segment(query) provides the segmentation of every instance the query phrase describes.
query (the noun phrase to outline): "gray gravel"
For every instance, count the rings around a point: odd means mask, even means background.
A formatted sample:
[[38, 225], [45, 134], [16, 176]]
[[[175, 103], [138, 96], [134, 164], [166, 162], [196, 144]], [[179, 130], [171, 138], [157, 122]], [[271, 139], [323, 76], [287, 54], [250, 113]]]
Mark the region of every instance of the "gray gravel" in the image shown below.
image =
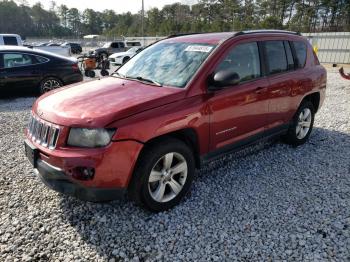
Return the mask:
[[151, 261], [156, 260], [179, 261], [268, 260], [339, 261], [350, 260], [350, 81], [342, 80], [339, 75], [329, 70], [329, 86], [325, 105], [316, 117], [315, 128], [309, 143], [296, 149], [280, 143], [265, 143], [237, 154], [227, 156], [205, 166], [199, 171], [189, 196], [177, 207], [170, 211], [158, 214], [151, 214], [126, 201], [116, 201], [104, 204], [86, 203], [48, 190], [38, 179], [24, 156], [23, 147], [23, 129], [26, 124], [33, 98], [21, 98], [13, 100], [0, 100], [0, 147], [1, 151], [0, 180], [0, 261], [58, 260], [63, 261]]

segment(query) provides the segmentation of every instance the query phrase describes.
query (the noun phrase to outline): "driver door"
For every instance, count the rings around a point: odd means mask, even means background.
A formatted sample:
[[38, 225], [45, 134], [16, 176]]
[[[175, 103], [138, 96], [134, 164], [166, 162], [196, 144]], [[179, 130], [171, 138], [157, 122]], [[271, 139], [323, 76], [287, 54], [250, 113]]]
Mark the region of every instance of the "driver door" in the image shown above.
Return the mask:
[[267, 88], [269, 83], [263, 75], [260, 60], [259, 47], [257, 42], [249, 42], [234, 46], [223, 58], [215, 70], [215, 72], [222, 70], [231, 70], [239, 75], [240, 81], [237, 85], [225, 87], [224, 89], [215, 92], [209, 100], [209, 105], [211, 113], [210, 120], [210, 150], [215, 150], [253, 136], [263, 131], [267, 125], [268, 107], [268, 101]]

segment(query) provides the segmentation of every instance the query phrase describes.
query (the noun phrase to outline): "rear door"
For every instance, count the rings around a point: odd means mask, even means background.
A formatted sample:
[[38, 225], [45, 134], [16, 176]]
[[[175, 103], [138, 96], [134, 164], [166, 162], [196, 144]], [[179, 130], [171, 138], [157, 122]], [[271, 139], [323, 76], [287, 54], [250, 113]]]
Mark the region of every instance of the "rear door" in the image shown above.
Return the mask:
[[16, 91], [32, 89], [32, 88], [37, 86], [39, 81], [40, 83], [41, 73], [37, 66], [38, 62], [35, 57], [35, 56], [28, 54], [13, 52], [2, 52], [3, 67], [2, 71], [4, 86], [7, 90], [16, 92]]
[[267, 93], [269, 101], [268, 106], [269, 110], [268, 117], [268, 128], [272, 128], [281, 126], [289, 121], [291, 110], [291, 100], [292, 92], [295, 88], [298, 82], [298, 77], [296, 77], [295, 72], [294, 62], [290, 45], [288, 41], [279, 40], [263, 41], [264, 51], [264, 59], [266, 62], [268, 76], [269, 86]]
[[210, 150], [214, 150], [252, 136], [263, 131], [267, 123], [268, 103], [266, 92], [268, 85], [267, 79], [263, 76], [261, 62], [260, 64], [259, 46], [257, 42], [246, 42], [232, 47], [228, 54], [223, 57], [222, 60], [215, 70], [215, 72], [222, 70], [230, 70], [238, 74], [240, 78], [240, 83], [215, 92], [208, 102], [211, 113], [210, 120]]

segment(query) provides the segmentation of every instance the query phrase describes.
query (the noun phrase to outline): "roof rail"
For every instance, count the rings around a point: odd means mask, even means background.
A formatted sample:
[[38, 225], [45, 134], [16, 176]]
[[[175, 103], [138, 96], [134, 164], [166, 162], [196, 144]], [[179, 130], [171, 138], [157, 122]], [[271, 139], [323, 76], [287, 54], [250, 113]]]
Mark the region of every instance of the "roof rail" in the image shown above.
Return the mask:
[[205, 34], [203, 33], [198, 32], [194, 32], [192, 33], [182, 33], [169, 35], [167, 38], [171, 38], [190, 35]]
[[236, 36], [248, 34], [252, 34], [267, 33], [281, 33], [297, 35], [301, 35], [300, 32], [296, 32], [284, 30], [279, 30], [267, 29], [264, 29], [260, 30], [250, 30], [237, 32], [235, 35]]

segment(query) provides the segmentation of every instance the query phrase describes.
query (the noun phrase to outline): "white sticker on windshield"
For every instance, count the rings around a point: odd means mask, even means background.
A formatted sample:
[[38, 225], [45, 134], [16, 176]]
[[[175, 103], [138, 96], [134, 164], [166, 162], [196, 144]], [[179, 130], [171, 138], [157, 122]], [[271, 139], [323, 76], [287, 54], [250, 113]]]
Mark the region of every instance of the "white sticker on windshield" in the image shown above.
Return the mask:
[[212, 49], [214, 47], [209, 46], [197, 45], [192, 45], [188, 46], [185, 50], [185, 51], [190, 52], [200, 52], [209, 53]]

